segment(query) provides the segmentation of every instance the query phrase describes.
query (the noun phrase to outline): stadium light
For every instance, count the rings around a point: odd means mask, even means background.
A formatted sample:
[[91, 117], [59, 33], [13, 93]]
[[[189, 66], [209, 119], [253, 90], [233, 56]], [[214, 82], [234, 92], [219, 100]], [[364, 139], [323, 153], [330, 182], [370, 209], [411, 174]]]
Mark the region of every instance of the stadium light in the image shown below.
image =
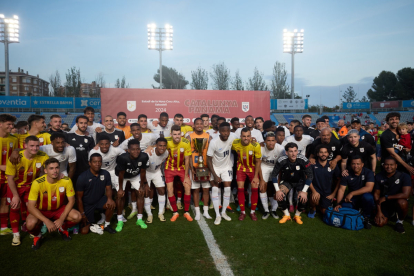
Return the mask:
[[154, 50], [159, 51], [160, 57], [160, 89], [162, 89], [162, 51], [173, 50], [173, 27], [167, 23], [164, 28], [157, 28], [155, 24], [147, 24], [148, 38], [148, 50]]
[[294, 99], [294, 55], [298, 53], [303, 53], [304, 30], [303, 29], [299, 30], [295, 28], [293, 32], [291, 32], [284, 28], [283, 33], [283, 52], [285, 53], [289, 53], [292, 55], [292, 59], [291, 88], [291, 98]]
[[0, 14], [0, 42], [4, 43], [5, 47], [5, 77], [6, 81], [5, 86], [5, 95], [8, 96], [10, 95], [9, 71], [9, 61], [8, 44], [13, 43], [19, 43], [19, 19], [17, 15], [15, 15], [11, 18], [7, 18], [2, 14]]

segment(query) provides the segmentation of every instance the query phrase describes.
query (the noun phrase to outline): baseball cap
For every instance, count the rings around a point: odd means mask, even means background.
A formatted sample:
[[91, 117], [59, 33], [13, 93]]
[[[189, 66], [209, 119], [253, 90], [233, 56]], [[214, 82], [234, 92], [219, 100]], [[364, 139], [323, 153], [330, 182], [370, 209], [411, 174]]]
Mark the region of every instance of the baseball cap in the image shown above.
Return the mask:
[[351, 125], [353, 123], [357, 123], [361, 124], [361, 122], [358, 118], [354, 118], [353, 120], [352, 118]]
[[318, 118], [316, 121], [316, 123], [323, 122], [321, 123], [325, 123], [325, 120], [322, 118]]

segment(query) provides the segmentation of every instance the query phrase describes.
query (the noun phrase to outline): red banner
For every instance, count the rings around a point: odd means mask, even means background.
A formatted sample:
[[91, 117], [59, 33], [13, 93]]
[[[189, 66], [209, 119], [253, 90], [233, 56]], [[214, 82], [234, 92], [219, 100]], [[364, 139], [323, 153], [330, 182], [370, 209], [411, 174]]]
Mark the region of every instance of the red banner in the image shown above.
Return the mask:
[[245, 91], [203, 90], [153, 89], [133, 89], [111, 88], [101, 88], [101, 110], [102, 118], [107, 115], [112, 115], [115, 119], [118, 112], [123, 111], [127, 114], [128, 123], [136, 122], [139, 114], [146, 114], [149, 120], [158, 119], [161, 112], [167, 112], [172, 119], [176, 113], [181, 113], [184, 117], [184, 122], [189, 123], [202, 114], [206, 113], [210, 115], [215, 114], [224, 117], [229, 121], [234, 117], [239, 117], [243, 123], [245, 118], [248, 114], [254, 117], [263, 117], [265, 121], [270, 119], [270, 91]]
[[371, 108], [398, 108], [399, 106], [399, 102], [397, 101], [390, 101], [386, 102], [372, 102], [371, 104]]

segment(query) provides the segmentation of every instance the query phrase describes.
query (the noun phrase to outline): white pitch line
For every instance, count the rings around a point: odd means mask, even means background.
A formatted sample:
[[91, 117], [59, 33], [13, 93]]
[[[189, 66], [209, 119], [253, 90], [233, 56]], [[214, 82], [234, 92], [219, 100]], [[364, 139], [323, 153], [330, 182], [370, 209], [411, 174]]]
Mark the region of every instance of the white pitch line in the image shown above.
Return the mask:
[[[201, 220], [197, 221], [202, 231], [210, 251], [211, 257], [212, 255], [217, 270], [219, 271], [222, 276], [232, 276], [234, 275], [232, 270], [228, 262], [226, 257], [221, 251], [215, 239], [211, 230], [206, 222], [204, 218], [201, 213]], [[195, 216], [195, 212], [194, 205], [191, 205], [194, 214]]]

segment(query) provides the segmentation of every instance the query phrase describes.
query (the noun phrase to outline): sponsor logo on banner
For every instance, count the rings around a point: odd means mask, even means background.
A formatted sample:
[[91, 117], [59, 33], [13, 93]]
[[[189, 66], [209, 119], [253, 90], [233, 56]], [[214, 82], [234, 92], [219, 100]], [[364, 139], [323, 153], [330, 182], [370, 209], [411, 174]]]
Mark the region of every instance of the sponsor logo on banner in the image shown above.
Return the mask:
[[81, 100], [81, 107], [88, 106], [88, 100]]
[[128, 111], [132, 111], [131, 112], [136, 110], [136, 101], [127, 101], [127, 107]]
[[242, 102], [242, 109], [244, 112], [248, 112], [249, 110], [249, 102]]

